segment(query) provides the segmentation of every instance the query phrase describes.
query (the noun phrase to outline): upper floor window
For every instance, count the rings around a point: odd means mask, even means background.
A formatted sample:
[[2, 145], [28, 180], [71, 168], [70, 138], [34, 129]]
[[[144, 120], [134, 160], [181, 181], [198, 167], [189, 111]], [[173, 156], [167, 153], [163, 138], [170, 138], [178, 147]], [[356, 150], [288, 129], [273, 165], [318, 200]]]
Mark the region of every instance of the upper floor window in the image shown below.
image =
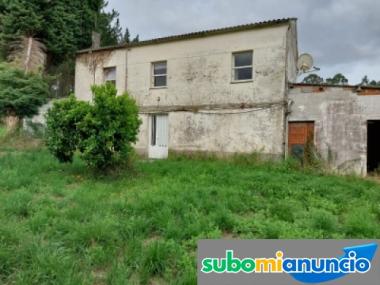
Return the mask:
[[160, 61], [162, 62], [158, 62], [152, 63], [152, 83], [153, 87], [166, 87], [167, 85], [167, 62], [165, 61]]
[[251, 51], [246, 51], [242, 52], [239, 52], [233, 53], [233, 81], [250, 80], [253, 78], [253, 52]]
[[116, 85], [116, 67], [108, 67], [103, 69], [104, 81], [106, 83], [108, 82], [113, 84]]

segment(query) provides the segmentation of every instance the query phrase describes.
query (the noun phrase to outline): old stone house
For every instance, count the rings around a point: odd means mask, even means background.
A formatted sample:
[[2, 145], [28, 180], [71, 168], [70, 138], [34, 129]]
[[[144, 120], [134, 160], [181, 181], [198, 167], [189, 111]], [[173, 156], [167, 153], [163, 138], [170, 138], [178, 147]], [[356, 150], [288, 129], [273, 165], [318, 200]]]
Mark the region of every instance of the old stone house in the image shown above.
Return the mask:
[[[92, 48], [77, 53], [75, 95], [82, 100], [91, 100], [91, 85], [109, 81], [115, 84], [120, 94], [127, 90], [135, 99], [140, 109], [141, 125], [136, 150], [152, 158], [166, 158], [169, 152], [190, 152], [197, 151], [221, 154], [258, 152], [268, 157], [282, 158], [298, 149], [302, 151], [307, 141], [311, 139], [333, 167], [363, 174], [367, 172], [367, 129], [366, 120], [378, 120], [380, 102], [375, 95], [363, 96], [353, 87], [308, 86], [295, 84], [298, 72], [297, 67], [298, 53], [296, 19], [291, 18], [263, 22], [161, 38], [112, 47]], [[375, 88], [369, 93], [378, 94]]]

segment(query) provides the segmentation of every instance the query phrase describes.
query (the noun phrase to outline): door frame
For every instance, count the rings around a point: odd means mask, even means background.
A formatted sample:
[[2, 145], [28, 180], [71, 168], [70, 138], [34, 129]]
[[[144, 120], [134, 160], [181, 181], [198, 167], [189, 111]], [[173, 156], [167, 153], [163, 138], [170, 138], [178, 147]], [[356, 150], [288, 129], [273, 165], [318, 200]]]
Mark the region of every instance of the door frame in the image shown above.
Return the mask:
[[286, 128], [287, 126], [286, 149], [286, 157], [290, 157], [291, 156], [289, 140], [290, 140], [290, 124], [296, 123], [300, 123], [313, 124], [313, 143], [315, 146], [315, 141], [316, 137], [315, 132], [316, 121], [314, 120], [296, 120], [290, 121], [288, 120], [287, 124]]
[[[372, 169], [372, 163], [373, 157], [371, 160], [370, 156], [373, 155], [373, 151], [372, 153], [373, 148], [373, 146], [372, 148], [373, 143], [370, 143], [370, 137], [372, 132], [372, 130], [370, 134], [370, 124], [380, 125], [380, 120], [367, 120], [366, 123], [367, 129], [366, 148], [366, 173], [370, 173], [376, 170], [376, 168], [374, 169]], [[380, 126], [379, 127], [380, 129]]]
[[[148, 115], [149, 124], [148, 133], [148, 157], [151, 159], [165, 159], [168, 157], [169, 139], [169, 114], [167, 113], [152, 113]], [[167, 144], [166, 148], [155, 145], [152, 145], [153, 122], [153, 117], [156, 116], [166, 116], [167, 132]], [[156, 122], [156, 129], [157, 127], [157, 120]]]

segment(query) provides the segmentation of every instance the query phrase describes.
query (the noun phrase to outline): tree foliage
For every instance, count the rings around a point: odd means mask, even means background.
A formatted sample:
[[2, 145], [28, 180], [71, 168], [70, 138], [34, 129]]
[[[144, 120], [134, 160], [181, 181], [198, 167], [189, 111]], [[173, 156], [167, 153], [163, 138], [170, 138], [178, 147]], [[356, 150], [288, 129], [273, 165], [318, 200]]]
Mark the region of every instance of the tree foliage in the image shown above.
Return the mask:
[[126, 28], [124, 33], [119, 41], [122, 44], [127, 44], [132, 42], [133, 43], [139, 42], [139, 37], [138, 33], [131, 41], [131, 35], [128, 28]]
[[46, 139], [47, 145], [51, 153], [61, 162], [72, 162], [73, 156], [78, 146], [80, 139], [80, 134], [78, 124], [84, 120], [84, 118], [89, 111], [90, 105], [83, 101], [77, 101], [73, 95], [68, 98], [61, 100], [55, 102], [52, 108], [47, 112], [47, 122]]
[[312, 73], [314, 74], [311, 74], [305, 77], [302, 82], [304, 83], [311, 84], [322, 84], [324, 81], [322, 77], [318, 76], [319, 75]]
[[311, 84], [324, 84], [340, 85], [344, 85], [348, 84], [348, 80], [343, 74], [339, 73], [336, 74], [332, 77], [325, 80], [321, 77], [318, 75], [313, 73], [305, 77], [302, 82], [304, 83]]
[[327, 78], [326, 80], [326, 83], [334, 85], [343, 85], [348, 84], [348, 80], [343, 74], [339, 73], [338, 73], [331, 78]]
[[[46, 66], [47, 73], [56, 77], [56, 81], [53, 87], [57, 96], [66, 96], [73, 89], [74, 81], [74, 68], [67, 68], [74, 65], [75, 51], [91, 47], [93, 31], [101, 33], [101, 46], [121, 44], [130, 41], [129, 35], [123, 34], [119, 19], [119, 14], [116, 10], [107, 11], [107, 0], [0, 0], [0, 60], [4, 60], [14, 53], [13, 47], [23, 43], [25, 38], [32, 39], [34, 43], [42, 43], [46, 48], [47, 57]], [[132, 40], [138, 42], [138, 36]], [[20, 51], [16, 56], [20, 58]]]
[[91, 34], [93, 30], [101, 33], [102, 45], [111, 45], [116, 44], [122, 39], [122, 30], [118, 19], [119, 15], [117, 11], [113, 10], [109, 12], [104, 11], [108, 3], [104, 0], [85, 0], [81, 1], [65, 0], [2, 0], [0, 14], [0, 40], [3, 51], [6, 55], [10, 44], [21, 36], [31, 36], [42, 41], [46, 45], [50, 60], [54, 64], [59, 64], [69, 57], [73, 56], [75, 52], [79, 49], [87, 48], [91, 46]]
[[16, 116], [20, 118], [33, 116], [38, 113], [38, 108], [46, 102], [49, 95], [49, 88], [48, 84], [41, 75], [26, 73], [22, 70], [9, 66], [8, 64], [2, 63], [0, 66], [0, 117], [9, 116]]
[[380, 87], [380, 81], [372, 80], [369, 79], [367, 75], [365, 75], [362, 80], [361, 83], [361, 85], [365, 86], [369, 86]]
[[93, 103], [77, 101], [74, 96], [56, 102], [53, 107], [47, 114], [47, 145], [52, 154], [61, 162], [71, 162], [73, 158], [74, 152], [78, 150], [87, 165], [99, 169], [104, 169], [115, 166], [125, 161], [131, 152], [132, 148], [131, 144], [136, 142], [140, 121], [138, 117], [138, 109], [133, 99], [129, 97], [127, 92], [120, 96], [116, 96], [117, 92], [116, 88], [111, 84], [92, 87], [93, 97]]

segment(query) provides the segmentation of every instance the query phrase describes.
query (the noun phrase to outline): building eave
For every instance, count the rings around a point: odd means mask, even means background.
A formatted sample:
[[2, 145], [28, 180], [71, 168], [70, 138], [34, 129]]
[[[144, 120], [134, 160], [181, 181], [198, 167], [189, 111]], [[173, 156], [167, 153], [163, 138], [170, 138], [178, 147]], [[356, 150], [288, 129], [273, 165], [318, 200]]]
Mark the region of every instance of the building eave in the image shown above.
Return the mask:
[[136, 43], [131, 43], [111, 46], [107, 46], [94, 49], [90, 48], [81, 50], [76, 53], [80, 54], [92, 52], [107, 51], [128, 48], [138, 47], [142, 46], [159, 44], [164, 43], [194, 39], [223, 34], [245, 31], [262, 28], [264, 28], [286, 24], [292, 21], [296, 21], [298, 18], [284, 18], [282, 19], [278, 19], [259, 22], [242, 25], [221, 28], [201, 31], [183, 34], [164, 37], [141, 41]]

